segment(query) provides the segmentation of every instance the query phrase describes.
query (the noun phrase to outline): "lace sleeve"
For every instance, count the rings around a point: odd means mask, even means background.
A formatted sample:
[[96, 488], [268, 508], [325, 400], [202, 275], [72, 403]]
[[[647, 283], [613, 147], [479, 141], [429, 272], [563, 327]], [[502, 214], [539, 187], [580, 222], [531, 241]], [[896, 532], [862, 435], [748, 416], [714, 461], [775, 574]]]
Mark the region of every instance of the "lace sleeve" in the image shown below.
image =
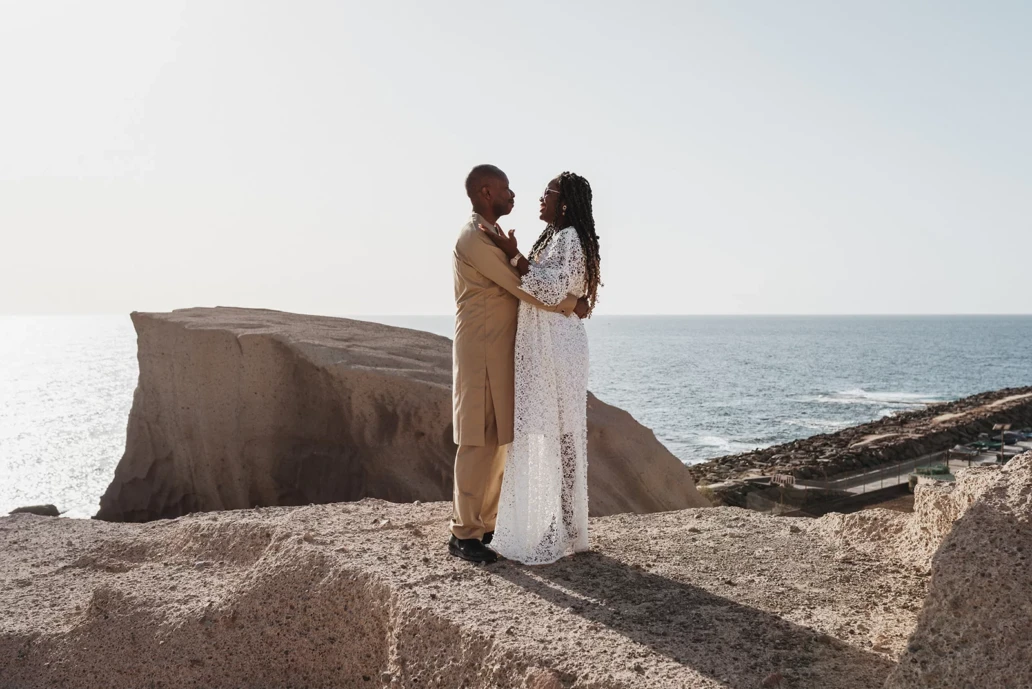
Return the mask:
[[569, 294], [583, 295], [583, 280], [585, 265], [583, 251], [575, 229], [568, 228], [556, 236], [539, 261], [531, 263], [529, 273], [523, 276], [521, 288], [548, 306], [556, 306]]

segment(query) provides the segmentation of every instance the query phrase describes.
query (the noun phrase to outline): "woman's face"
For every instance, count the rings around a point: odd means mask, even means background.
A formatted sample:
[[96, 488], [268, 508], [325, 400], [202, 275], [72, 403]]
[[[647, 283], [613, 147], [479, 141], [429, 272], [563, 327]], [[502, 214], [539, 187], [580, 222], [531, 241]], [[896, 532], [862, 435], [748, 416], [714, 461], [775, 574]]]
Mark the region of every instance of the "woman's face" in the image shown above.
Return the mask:
[[558, 179], [552, 179], [548, 184], [543, 194], [540, 199], [540, 219], [549, 224], [555, 224], [559, 218], [559, 184]]

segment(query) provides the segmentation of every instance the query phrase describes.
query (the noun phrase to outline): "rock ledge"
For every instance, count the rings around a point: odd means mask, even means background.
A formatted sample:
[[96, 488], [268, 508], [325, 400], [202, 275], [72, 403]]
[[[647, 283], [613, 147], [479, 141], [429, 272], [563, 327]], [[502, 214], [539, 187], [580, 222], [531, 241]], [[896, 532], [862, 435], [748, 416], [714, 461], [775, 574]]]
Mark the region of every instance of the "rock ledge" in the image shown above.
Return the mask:
[[[203, 511], [328, 503], [372, 497], [397, 502], [451, 500], [454, 453], [451, 419], [451, 340], [424, 332], [360, 321], [248, 309], [217, 308], [131, 314], [138, 334], [139, 379], [128, 424], [126, 451], [102, 500], [97, 518], [113, 521], [145, 521]], [[687, 468], [626, 412], [588, 397], [590, 514], [640, 513], [707, 506]]]
[[[1030, 453], [1006, 466], [962, 473], [956, 489], [929, 487], [914, 516], [881, 511], [811, 520], [772, 517], [735, 508], [698, 509], [647, 515], [625, 514], [591, 520], [593, 551], [544, 567], [472, 566], [444, 555], [448, 504], [402, 505], [375, 501], [199, 514], [141, 525], [15, 515], [0, 520], [0, 687], [214, 687], [247, 686], [287, 687], [652, 688], [783, 687], [823, 689], [1026, 686], [1032, 652], [1026, 609], [1032, 584], [1026, 558], [1032, 547], [1032, 458]], [[929, 539], [918, 557], [905, 546], [913, 538]]]

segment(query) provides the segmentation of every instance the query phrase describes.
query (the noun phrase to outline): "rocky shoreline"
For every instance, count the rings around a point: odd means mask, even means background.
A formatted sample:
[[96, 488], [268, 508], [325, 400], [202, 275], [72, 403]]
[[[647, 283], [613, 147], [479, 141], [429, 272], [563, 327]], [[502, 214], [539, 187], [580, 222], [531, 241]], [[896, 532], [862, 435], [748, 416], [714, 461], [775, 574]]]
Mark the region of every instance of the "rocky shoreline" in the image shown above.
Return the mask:
[[688, 467], [697, 484], [704, 485], [771, 474], [789, 474], [801, 479], [822, 480], [848, 473], [913, 459], [977, 439], [979, 433], [991, 431], [994, 424], [1010, 423], [1018, 427], [1032, 426], [1032, 387], [1018, 387], [982, 393], [951, 402], [931, 405], [923, 409], [894, 415], [829, 434], [823, 434], [743, 454], [724, 456]]

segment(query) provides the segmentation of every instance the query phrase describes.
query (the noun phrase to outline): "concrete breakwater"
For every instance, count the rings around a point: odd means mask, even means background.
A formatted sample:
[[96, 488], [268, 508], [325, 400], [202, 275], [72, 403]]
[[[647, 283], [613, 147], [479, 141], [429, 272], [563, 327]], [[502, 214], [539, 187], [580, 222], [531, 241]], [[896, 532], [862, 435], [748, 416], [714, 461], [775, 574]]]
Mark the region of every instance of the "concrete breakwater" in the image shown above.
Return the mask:
[[913, 459], [977, 439], [980, 433], [990, 432], [995, 424], [1012, 424], [1015, 428], [1032, 426], [1032, 386], [985, 392], [951, 402], [932, 405], [920, 410], [898, 414], [829, 434], [823, 434], [747, 453], [720, 457], [689, 467], [696, 482], [703, 485], [772, 474], [790, 474], [799, 479], [823, 480], [846, 474]]

